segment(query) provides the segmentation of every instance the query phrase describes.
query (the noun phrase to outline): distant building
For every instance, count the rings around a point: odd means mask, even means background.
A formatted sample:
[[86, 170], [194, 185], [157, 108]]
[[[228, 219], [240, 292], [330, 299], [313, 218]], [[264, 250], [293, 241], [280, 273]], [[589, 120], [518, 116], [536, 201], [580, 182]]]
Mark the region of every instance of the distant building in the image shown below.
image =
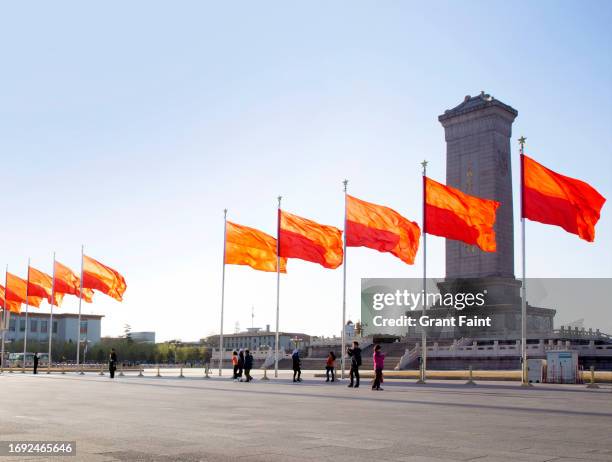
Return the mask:
[[[53, 340], [59, 342], [77, 342], [77, 332], [78, 314], [66, 313], [53, 314]], [[46, 342], [49, 338], [49, 314], [45, 313], [28, 312], [28, 331], [27, 336], [28, 342]], [[92, 344], [99, 343], [101, 336], [101, 321], [103, 315], [81, 314], [81, 325], [79, 330], [82, 342], [86, 340]], [[6, 341], [22, 341], [25, 335], [26, 325], [25, 313], [17, 314], [12, 313], [10, 317], [8, 329], [6, 333]]]
[[129, 335], [132, 341], [136, 342], [137, 343], [155, 343], [155, 332], [131, 332]]
[[[275, 349], [275, 331], [271, 331], [269, 324], [265, 330], [260, 328], [248, 328], [246, 331], [232, 334], [224, 334], [224, 350], [236, 350], [249, 348], [254, 351], [268, 348]], [[299, 333], [279, 332], [279, 350], [289, 350], [295, 348], [295, 340], [297, 340], [301, 348], [309, 346], [310, 340], [310, 336], [303, 333]], [[215, 348], [219, 348], [219, 335], [214, 335], [205, 339], [206, 343]]]

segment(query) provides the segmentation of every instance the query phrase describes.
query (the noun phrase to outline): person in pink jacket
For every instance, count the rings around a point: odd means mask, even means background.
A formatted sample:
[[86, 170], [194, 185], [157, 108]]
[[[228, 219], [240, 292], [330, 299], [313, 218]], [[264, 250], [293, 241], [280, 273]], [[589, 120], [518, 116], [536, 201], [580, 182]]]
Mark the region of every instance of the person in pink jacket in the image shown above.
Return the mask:
[[381, 347], [378, 343], [374, 348], [373, 361], [374, 367], [375, 377], [374, 381], [372, 385], [372, 390], [382, 390], [381, 385], [383, 378], [384, 359], [385, 357], [381, 350]]

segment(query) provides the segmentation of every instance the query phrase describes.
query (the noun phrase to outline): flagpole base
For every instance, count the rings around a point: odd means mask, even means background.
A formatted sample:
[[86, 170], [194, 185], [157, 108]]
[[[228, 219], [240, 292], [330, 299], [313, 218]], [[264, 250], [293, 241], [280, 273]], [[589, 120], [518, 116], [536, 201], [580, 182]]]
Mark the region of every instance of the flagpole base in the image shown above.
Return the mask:
[[588, 389], [598, 389], [601, 387], [595, 383], [590, 383], [585, 387]]
[[422, 385], [426, 384], [426, 380], [425, 380], [421, 378], [419, 378], [415, 383], [420, 385], [424, 384]]
[[267, 381], [271, 380], [267, 377], [267, 369], [264, 369], [264, 376], [260, 379], [262, 380]]
[[472, 386], [476, 386], [477, 384], [477, 383], [470, 379], [471, 380], [468, 380], [465, 384], [465, 385]]
[[529, 382], [521, 382], [521, 387], [528, 388], [533, 387], [533, 384]]

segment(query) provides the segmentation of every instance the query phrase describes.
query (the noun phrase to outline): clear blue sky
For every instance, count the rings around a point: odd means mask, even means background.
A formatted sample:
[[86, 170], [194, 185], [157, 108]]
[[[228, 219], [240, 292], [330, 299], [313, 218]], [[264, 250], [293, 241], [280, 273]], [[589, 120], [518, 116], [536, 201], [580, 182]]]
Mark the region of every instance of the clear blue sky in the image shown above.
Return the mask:
[[[104, 314], [103, 334], [119, 334], [125, 322], [135, 330], [156, 330], [159, 339], [193, 340], [218, 331], [222, 246], [222, 208], [229, 207], [229, 219], [274, 233], [276, 196], [282, 193], [286, 210], [341, 228], [343, 212], [341, 179], [348, 178], [352, 195], [387, 205], [420, 222], [420, 161], [427, 157], [432, 178], [445, 179], [445, 142], [437, 116], [469, 95], [484, 90], [520, 111], [513, 132], [513, 171], [517, 174], [517, 137], [528, 137], [527, 152], [552, 169], [591, 182], [606, 198], [612, 199], [612, 3], [605, 1], [504, 2], [500, 1], [372, 2], [131, 2], [57, 2], [5, 2], [0, 8], [0, 152], [3, 170], [0, 239], [0, 263], [25, 276], [27, 256], [40, 269], [51, 271], [51, 252], [56, 249], [59, 260], [78, 270], [80, 243], [86, 244], [86, 252], [123, 272], [129, 284], [123, 305], [101, 295], [86, 311]], [[554, 227], [528, 222], [529, 276], [551, 277], [612, 277], [612, 213], [607, 203], [598, 227], [596, 243], [589, 244]], [[339, 333], [341, 318], [341, 272], [294, 260], [282, 282], [281, 329], [316, 334]], [[225, 330], [249, 326], [252, 304], [257, 325], [274, 324], [276, 275], [228, 266]], [[412, 268], [391, 256], [364, 249], [349, 249], [349, 316], [358, 318], [360, 277], [418, 277], [421, 271], [421, 254]], [[558, 313], [558, 322], [586, 317], [586, 325], [612, 330], [610, 313], [577, 306], [575, 312]], [[430, 237], [428, 263], [432, 276], [444, 275], [443, 238]], [[76, 312], [77, 302], [73, 297], [60, 310]], [[515, 225], [518, 269], [518, 219]]]

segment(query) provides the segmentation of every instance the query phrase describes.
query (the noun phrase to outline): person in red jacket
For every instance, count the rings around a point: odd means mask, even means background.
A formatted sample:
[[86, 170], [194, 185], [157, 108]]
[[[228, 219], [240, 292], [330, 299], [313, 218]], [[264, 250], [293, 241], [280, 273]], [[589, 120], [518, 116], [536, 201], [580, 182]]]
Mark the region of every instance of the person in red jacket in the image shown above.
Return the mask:
[[331, 382], [335, 382], [335, 363], [336, 357], [334, 352], [330, 351], [327, 358], [326, 363], [326, 382], [330, 382], [330, 374], [331, 376]]
[[378, 343], [374, 348], [373, 361], [374, 367], [375, 377], [374, 381], [372, 385], [372, 390], [384, 390], [380, 387], [383, 380], [383, 373], [384, 361], [385, 355], [381, 352], [381, 347]]

